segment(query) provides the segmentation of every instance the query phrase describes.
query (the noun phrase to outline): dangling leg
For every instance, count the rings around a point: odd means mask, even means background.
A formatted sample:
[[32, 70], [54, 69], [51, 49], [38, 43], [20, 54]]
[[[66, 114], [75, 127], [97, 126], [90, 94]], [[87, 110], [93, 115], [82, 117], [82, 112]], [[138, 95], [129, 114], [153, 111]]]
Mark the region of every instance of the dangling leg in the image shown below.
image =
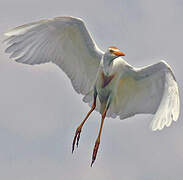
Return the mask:
[[[96, 107], [96, 103], [97, 93], [96, 89], [94, 89], [94, 101], [90, 111], [88, 113], [85, 118], [81, 123], [76, 130], [75, 135], [73, 140], [72, 149], [72, 153], [73, 153], [75, 146], [75, 142], [77, 146], [78, 147], [80, 136], [82, 128], [84, 124], [88, 118], [89, 116], [95, 108]], [[77, 138], [77, 143], [76, 141]]]
[[96, 158], [98, 150], [99, 147], [101, 134], [103, 126], [104, 120], [106, 116], [107, 111], [109, 107], [110, 103], [108, 103], [103, 113], [102, 114], [101, 124], [100, 127], [98, 137], [97, 137], [93, 151], [92, 159], [91, 168]]

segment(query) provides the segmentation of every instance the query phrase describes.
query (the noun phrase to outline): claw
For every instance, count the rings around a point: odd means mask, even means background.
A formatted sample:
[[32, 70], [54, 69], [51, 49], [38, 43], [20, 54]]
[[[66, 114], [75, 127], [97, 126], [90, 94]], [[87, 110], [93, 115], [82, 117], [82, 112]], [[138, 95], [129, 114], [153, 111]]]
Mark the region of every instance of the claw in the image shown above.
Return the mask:
[[80, 136], [81, 131], [81, 129], [78, 133], [76, 145], [77, 147], [78, 148]]
[[92, 166], [95, 161], [97, 154], [100, 142], [101, 141], [97, 140], [94, 147], [93, 152], [92, 159], [91, 166], [92, 168]]
[[[76, 143], [77, 148], [79, 144], [80, 135], [81, 133], [81, 127], [78, 127], [75, 134], [73, 141], [72, 148], [72, 154], [74, 152], [75, 144]], [[76, 141], [77, 139], [77, 143]]]

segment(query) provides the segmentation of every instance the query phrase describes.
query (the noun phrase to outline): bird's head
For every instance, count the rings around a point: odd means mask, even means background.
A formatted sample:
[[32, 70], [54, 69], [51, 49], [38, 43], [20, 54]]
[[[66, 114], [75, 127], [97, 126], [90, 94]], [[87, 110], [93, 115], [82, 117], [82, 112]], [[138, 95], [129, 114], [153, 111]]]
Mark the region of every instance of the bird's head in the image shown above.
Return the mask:
[[104, 55], [104, 61], [106, 61], [110, 64], [114, 59], [120, 57], [120, 56], [124, 56], [126, 55], [117, 48], [113, 46], [111, 46], [109, 47], [108, 48]]
[[120, 56], [124, 56], [126, 55], [117, 48], [113, 46], [111, 46], [109, 47], [108, 48], [109, 55], [110, 54], [113, 56], [119, 57]]

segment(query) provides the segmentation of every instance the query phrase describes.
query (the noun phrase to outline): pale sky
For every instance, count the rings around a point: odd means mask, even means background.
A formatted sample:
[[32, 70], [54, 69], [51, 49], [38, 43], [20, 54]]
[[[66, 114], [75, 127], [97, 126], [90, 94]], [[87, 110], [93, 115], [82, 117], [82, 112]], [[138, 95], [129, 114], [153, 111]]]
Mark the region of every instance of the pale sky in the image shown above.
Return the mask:
[[[104, 127], [97, 159], [92, 169], [90, 167], [91, 157], [100, 122], [100, 116], [96, 111], [92, 114], [83, 129], [79, 147], [72, 156], [71, 151], [72, 140], [76, 128], [89, 110], [89, 106], [81, 101], [82, 97], [74, 91], [68, 78], [59, 68], [52, 64], [31, 66], [15, 63], [4, 52], [5, 45], [0, 44], [0, 140], [1, 144], [0, 151], [0, 179], [9, 180], [13, 179], [18, 180], [74, 180], [112, 180], [183, 180], [183, 123], [181, 114], [178, 122], [160, 132], [153, 132], [148, 128], [153, 115], [138, 115], [123, 121], [117, 119], [106, 119]], [[182, 97], [183, 78], [182, 74], [183, 64], [182, 56], [183, 38], [183, 0], [121, 0], [111, 1], [103, 0], [99, 1], [95, 0], [91, 1], [52, 0], [48, 1], [34, 0], [27, 1], [23, 0], [0, 0], [0, 27], [1, 41], [3, 38], [2, 33], [13, 27], [42, 19], [66, 15], [70, 15], [82, 18], [85, 22], [93, 37], [100, 48], [105, 51], [108, 46], [115, 45], [126, 54], [125, 60], [129, 63], [138, 67], [154, 63], [164, 59], [172, 67], [179, 85], [180, 93]], [[181, 110], [183, 106], [181, 101]]]

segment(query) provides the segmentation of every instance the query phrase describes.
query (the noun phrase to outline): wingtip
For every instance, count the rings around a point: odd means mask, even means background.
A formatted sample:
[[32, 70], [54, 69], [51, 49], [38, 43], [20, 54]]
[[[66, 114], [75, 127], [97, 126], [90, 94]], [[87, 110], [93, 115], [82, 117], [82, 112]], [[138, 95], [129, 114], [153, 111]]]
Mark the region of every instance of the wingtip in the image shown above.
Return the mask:
[[168, 128], [174, 123], [172, 122], [176, 122], [178, 119], [173, 120], [175, 119], [172, 119], [172, 120], [160, 126], [156, 126], [150, 125], [150, 129], [154, 132], [156, 131], [160, 131], [166, 128]]

